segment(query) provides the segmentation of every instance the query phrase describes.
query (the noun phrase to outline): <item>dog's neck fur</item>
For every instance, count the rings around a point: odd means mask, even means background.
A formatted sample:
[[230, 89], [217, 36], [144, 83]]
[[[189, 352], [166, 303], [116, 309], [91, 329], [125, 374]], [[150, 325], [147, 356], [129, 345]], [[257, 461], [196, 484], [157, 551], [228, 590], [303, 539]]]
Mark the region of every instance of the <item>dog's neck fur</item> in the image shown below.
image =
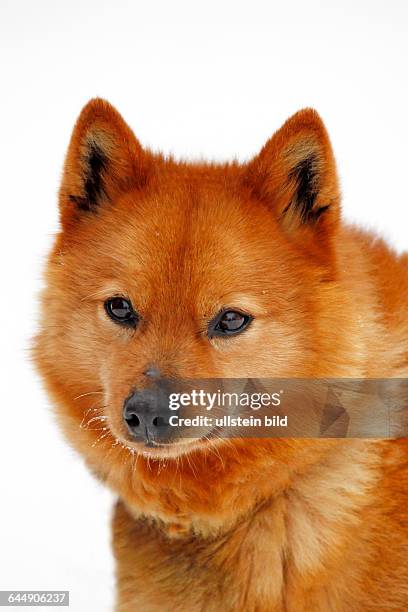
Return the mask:
[[[323, 451], [319, 458], [304, 471], [289, 475], [275, 470], [272, 464], [253, 483], [255, 488], [269, 483], [270, 495], [261, 502], [253, 499], [250, 484], [237, 486], [240, 498], [252, 500], [245, 514], [232, 514], [226, 521], [222, 500], [218, 499], [215, 490], [211, 503], [220, 504], [220, 513], [215, 512], [214, 517], [195, 514], [180, 516], [174, 521], [156, 516], [156, 520], [146, 519], [131, 500], [125, 500], [127, 511], [121, 510], [114, 526], [117, 538], [115, 549], [120, 571], [121, 557], [126, 548], [128, 555], [138, 557], [148, 545], [153, 556], [157, 553], [166, 567], [165, 589], [177, 584], [181, 592], [191, 579], [201, 590], [200, 583], [210, 578], [207, 573], [197, 573], [197, 569], [209, 561], [213, 572], [227, 580], [237, 580], [234, 590], [239, 598], [234, 609], [273, 610], [272, 601], [280, 609], [282, 598], [297, 598], [297, 584], [304, 584], [318, 574], [323, 578], [338, 561], [350, 553], [350, 547], [364, 520], [364, 508], [373, 503], [373, 492], [380, 477], [378, 445], [360, 441], [341, 441], [329, 452]], [[154, 584], [156, 576], [159, 583], [163, 578], [160, 573], [153, 573], [147, 579], [146, 591], [163, 588], [163, 584]], [[180, 577], [180, 568], [188, 558], [190, 549], [194, 550], [194, 565]], [[258, 590], [242, 592], [239, 586], [241, 581], [247, 585], [256, 584]], [[253, 577], [264, 575], [259, 591], [260, 582]], [[159, 499], [172, 494], [163, 490]], [[232, 497], [228, 500], [235, 510]], [[156, 497], [155, 508], [160, 507]], [[208, 588], [216, 588], [213, 582]], [[132, 533], [135, 537], [133, 549]], [[223, 525], [219, 515], [224, 517]]]

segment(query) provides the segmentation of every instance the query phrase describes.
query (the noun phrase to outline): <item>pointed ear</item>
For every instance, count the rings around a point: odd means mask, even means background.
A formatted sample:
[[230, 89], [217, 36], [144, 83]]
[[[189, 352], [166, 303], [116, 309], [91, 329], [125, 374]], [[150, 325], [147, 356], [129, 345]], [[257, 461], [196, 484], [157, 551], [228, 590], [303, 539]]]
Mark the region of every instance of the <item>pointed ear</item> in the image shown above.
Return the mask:
[[323, 123], [318, 114], [313, 109], [305, 109], [292, 116], [273, 136], [266, 144], [258, 156], [249, 163], [245, 181], [254, 196], [268, 204], [274, 211], [284, 230], [290, 233], [299, 232], [304, 236], [318, 233], [321, 237], [331, 231], [338, 220], [340, 196], [334, 157], [329, 138]]
[[101, 99], [93, 99], [83, 109], [74, 127], [65, 162], [60, 192], [60, 203], [62, 223], [72, 221], [80, 214], [96, 212], [99, 207], [113, 202], [118, 195], [134, 187], [140, 187], [147, 181], [147, 157], [133, 133], [116, 110], [107, 102]]

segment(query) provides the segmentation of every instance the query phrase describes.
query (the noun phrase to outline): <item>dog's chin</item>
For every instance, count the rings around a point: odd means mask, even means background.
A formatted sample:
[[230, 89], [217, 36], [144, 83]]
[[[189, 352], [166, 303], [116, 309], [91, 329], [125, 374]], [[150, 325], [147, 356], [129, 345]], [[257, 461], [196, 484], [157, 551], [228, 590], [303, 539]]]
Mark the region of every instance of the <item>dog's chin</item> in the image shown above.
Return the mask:
[[162, 459], [163, 458], [176, 458], [192, 452], [204, 447], [207, 443], [206, 439], [202, 438], [196, 438], [198, 439], [180, 440], [169, 442], [164, 442], [152, 440], [146, 443], [127, 440], [126, 445], [137, 453], [145, 457]]
[[120, 444], [125, 446], [133, 452], [146, 457], [159, 459], [168, 458], [176, 458], [200, 450], [205, 451], [206, 447], [215, 441], [213, 432], [209, 431], [206, 435], [198, 438], [185, 438], [168, 441], [164, 441], [152, 439], [146, 442], [136, 441], [128, 437], [124, 439], [119, 439]]

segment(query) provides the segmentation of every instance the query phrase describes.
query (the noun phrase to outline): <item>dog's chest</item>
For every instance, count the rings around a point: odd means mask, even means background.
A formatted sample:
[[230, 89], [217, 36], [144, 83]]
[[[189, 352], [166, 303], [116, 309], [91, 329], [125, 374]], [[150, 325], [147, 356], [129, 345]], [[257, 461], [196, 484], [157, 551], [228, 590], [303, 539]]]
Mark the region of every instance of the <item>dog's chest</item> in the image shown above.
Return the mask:
[[279, 612], [283, 609], [280, 603], [282, 580], [282, 573], [275, 568], [281, 568], [278, 549], [259, 541], [255, 550], [251, 533], [246, 537], [238, 530], [234, 535], [209, 542], [198, 538], [184, 539], [169, 539], [158, 532], [130, 518], [128, 522], [124, 520], [123, 510], [117, 509], [114, 526], [114, 550], [117, 561], [118, 595], [118, 612], [129, 612], [140, 609], [146, 612], [185, 611], [194, 612], [235, 612], [239, 611], [252, 612], [262, 611]]

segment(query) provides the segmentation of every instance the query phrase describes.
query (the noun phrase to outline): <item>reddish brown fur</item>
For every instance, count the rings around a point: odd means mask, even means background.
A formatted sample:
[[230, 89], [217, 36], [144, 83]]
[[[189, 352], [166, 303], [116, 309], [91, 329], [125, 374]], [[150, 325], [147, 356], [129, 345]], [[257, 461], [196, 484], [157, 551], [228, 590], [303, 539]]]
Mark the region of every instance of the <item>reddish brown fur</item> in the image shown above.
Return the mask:
[[[121, 418], [123, 401], [133, 386], [144, 387], [146, 365], [157, 364], [165, 375], [181, 377], [406, 377], [408, 373], [408, 258], [398, 257], [379, 239], [341, 224], [335, 163], [326, 130], [315, 111], [303, 110], [290, 119], [251, 163], [220, 165], [176, 162], [144, 150], [115, 110], [103, 100], [92, 100], [81, 113], [69, 147], [60, 194], [61, 227], [47, 267], [47, 288], [43, 297], [43, 325], [36, 341], [35, 358], [58, 410], [59, 420], [71, 444], [83, 454], [89, 467], [119, 495], [113, 526], [118, 583], [117, 611], [224, 611], [267, 612], [404, 610], [408, 607], [407, 502], [407, 446], [404, 441], [322, 440], [289, 439], [193, 442], [166, 455], [148, 454], [129, 441]], [[242, 307], [256, 317], [247, 331], [235, 338], [209, 340], [205, 333], [206, 323], [224, 306]], [[309, 217], [302, 219], [294, 203], [299, 196], [292, 168], [310, 157], [319, 180]], [[136, 331], [122, 330], [105, 316], [103, 300], [118, 293], [128, 295], [143, 319]], [[87, 152], [94, 146], [106, 156], [100, 184], [85, 185]], [[107, 429], [80, 428], [93, 406]], [[87, 212], [87, 192], [95, 198]]]

